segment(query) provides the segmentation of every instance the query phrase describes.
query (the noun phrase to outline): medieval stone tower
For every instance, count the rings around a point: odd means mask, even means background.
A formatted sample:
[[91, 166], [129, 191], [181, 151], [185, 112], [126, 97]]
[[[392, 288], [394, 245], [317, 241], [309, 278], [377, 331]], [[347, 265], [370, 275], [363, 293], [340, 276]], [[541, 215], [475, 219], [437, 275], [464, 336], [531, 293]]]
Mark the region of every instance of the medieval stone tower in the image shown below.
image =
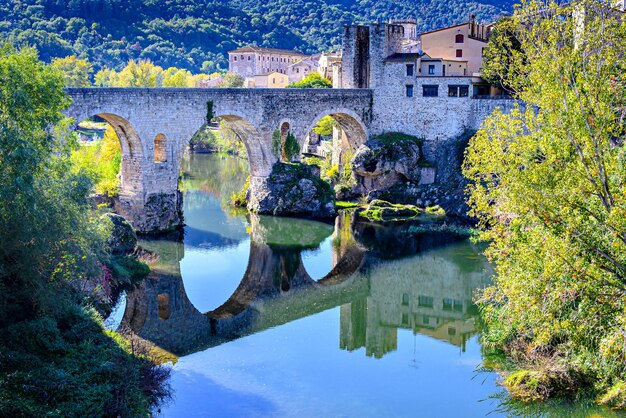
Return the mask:
[[369, 88], [374, 89], [381, 85], [381, 79], [383, 72], [384, 60], [395, 53], [401, 53], [404, 34], [404, 29], [402, 25], [388, 24], [372, 24], [367, 26], [361, 25], [344, 25], [342, 48], [342, 88]]

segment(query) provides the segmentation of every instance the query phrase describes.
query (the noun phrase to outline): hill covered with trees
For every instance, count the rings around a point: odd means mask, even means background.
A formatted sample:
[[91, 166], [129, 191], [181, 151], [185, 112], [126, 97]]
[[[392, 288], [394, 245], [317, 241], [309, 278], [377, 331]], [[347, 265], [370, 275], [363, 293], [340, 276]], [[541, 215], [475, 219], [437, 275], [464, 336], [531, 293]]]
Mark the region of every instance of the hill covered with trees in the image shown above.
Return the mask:
[[37, 47], [43, 60], [74, 55], [89, 59], [97, 70], [106, 67], [120, 70], [131, 59], [148, 59], [165, 68], [174, 66], [196, 72], [210, 73], [227, 68], [227, 51], [248, 44], [271, 47], [292, 48], [308, 53], [339, 48], [341, 41], [341, 29], [344, 24], [377, 21], [383, 22], [393, 18], [416, 17], [420, 31], [467, 21], [469, 13], [475, 14], [479, 21], [490, 21], [512, 10], [513, 0], [325, 0], [315, 2], [304, 0], [84, 0], [10, 0], [0, 4], [0, 35], [19, 45], [28, 44]]

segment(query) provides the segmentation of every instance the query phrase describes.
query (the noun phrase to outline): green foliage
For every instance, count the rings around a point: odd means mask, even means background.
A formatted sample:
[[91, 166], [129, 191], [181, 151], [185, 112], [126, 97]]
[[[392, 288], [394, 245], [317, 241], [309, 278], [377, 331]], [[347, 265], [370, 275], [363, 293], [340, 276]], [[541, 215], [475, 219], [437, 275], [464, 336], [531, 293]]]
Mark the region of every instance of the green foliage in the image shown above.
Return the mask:
[[312, 130], [317, 134], [323, 136], [328, 136], [332, 135], [334, 126], [337, 127], [337, 124], [334, 119], [330, 116], [323, 116], [317, 124]]
[[218, 87], [225, 88], [238, 88], [243, 87], [243, 83], [244, 81], [243, 77], [239, 74], [235, 73], [229, 73], [224, 74], [222, 81], [218, 85]]
[[343, 24], [350, 23], [385, 22], [395, 18], [418, 17], [418, 30], [428, 30], [466, 21], [469, 10], [476, 14], [479, 21], [493, 21], [504, 12], [511, 11], [514, 2], [509, 0], [444, 0], [439, 2], [419, 1], [366, 0], [357, 2], [340, 1], [304, 2], [245, 0], [235, 0], [227, 3], [215, 0], [200, 1], [176, 0], [22, 0], [0, 2], [0, 36], [37, 47], [47, 63], [53, 58], [73, 55], [89, 59], [97, 71], [107, 67], [119, 70], [130, 60], [150, 59], [162, 68], [177, 67], [197, 73], [224, 72], [228, 67], [226, 52], [240, 46], [251, 44], [262, 46], [297, 49], [311, 54], [324, 50], [336, 50], [340, 47]]
[[214, 105], [213, 101], [212, 100], [208, 100], [210, 101], [207, 101], [206, 123], [209, 124], [210, 124], [214, 117], [213, 109]]
[[193, 136], [190, 143], [191, 147], [195, 150], [200, 150], [225, 154], [236, 155], [246, 159], [247, 151], [243, 142], [240, 138], [224, 121], [220, 121], [218, 129], [213, 128], [207, 125], [203, 125]]
[[323, 77], [317, 72], [313, 72], [300, 81], [289, 84], [286, 88], [332, 88], [332, 82], [324, 77]]
[[250, 186], [250, 177], [248, 176], [242, 188], [239, 192], [233, 193], [231, 197], [231, 204], [237, 207], [246, 207], [248, 200], [248, 194]]
[[90, 77], [93, 72], [93, 66], [87, 59], [80, 59], [75, 56], [68, 56], [64, 58], [57, 58], [53, 59], [52, 64], [54, 68], [59, 70], [63, 73], [65, 81], [67, 87], [90, 87], [91, 85]]
[[119, 193], [120, 181], [119, 174], [122, 160], [120, 142], [115, 132], [111, 126], [107, 125], [105, 134], [102, 140], [91, 143], [78, 146], [72, 151], [70, 159], [72, 163], [72, 171], [78, 175], [84, 175], [90, 178], [95, 186], [95, 191], [113, 197]]
[[289, 132], [286, 137], [285, 142], [283, 146], [283, 150], [284, 156], [286, 161], [291, 161], [300, 154], [300, 146], [297, 140], [293, 134]]
[[169, 388], [166, 383], [170, 372], [166, 367], [155, 367], [147, 357], [134, 355], [125, 341], [118, 334], [103, 330], [101, 317], [93, 311], [77, 307], [68, 307], [58, 318], [44, 317], [27, 321], [21, 321], [0, 330], [0, 416], [57, 416], [62, 417], [103, 416], [109, 417], [126, 416], [149, 416], [153, 407], [169, 397]]
[[[527, 103], [526, 111], [518, 107], [508, 115], [498, 111], [485, 120], [481, 129], [470, 142], [463, 171], [471, 181], [468, 191], [471, 214], [479, 218], [483, 239], [490, 242], [486, 255], [495, 263], [497, 275], [494, 286], [482, 292], [479, 302], [488, 328], [484, 338], [486, 346], [504, 350], [519, 368], [539, 373], [546, 370], [544, 358], [552, 358], [556, 363], [551, 370], [565, 369], [572, 378], [571, 389], [592, 389], [604, 394], [626, 378], [626, 351], [623, 338], [626, 320], [626, 152], [623, 143], [626, 132], [622, 121], [626, 107], [626, 71], [624, 59], [626, 48], [626, 23], [611, 10], [584, 2], [562, 7], [532, 2], [517, 10], [511, 21], [528, 65], [524, 72], [505, 71], [503, 83], [515, 87], [517, 97]], [[585, 17], [575, 21], [573, 7], [583, 7]], [[524, 353], [535, 353], [538, 360]], [[559, 379], [550, 379], [549, 387]]]
[[174, 67], [170, 67], [165, 70], [161, 67], [154, 64], [148, 59], [144, 59], [138, 61], [130, 60], [125, 67], [118, 72], [112, 69], [106, 67], [97, 72], [94, 77], [94, 85], [98, 87], [145, 87], [152, 88], [156, 87], [175, 88], [197, 87], [201, 81], [207, 80], [219, 76], [219, 74], [212, 74], [210, 75], [201, 73], [195, 75], [186, 70]]
[[517, 86], [511, 85], [521, 75], [526, 73], [527, 65], [527, 59], [525, 55], [520, 41], [517, 36], [519, 29], [517, 21], [510, 17], [503, 17], [497, 21], [492, 30], [488, 44], [484, 51], [484, 60], [481, 72], [481, 76], [490, 83], [501, 86], [513, 92]]
[[110, 230], [93, 216], [87, 196], [93, 186], [89, 178], [72, 170], [69, 154], [74, 141], [70, 135], [62, 142], [52, 134], [62, 134], [68, 122], [61, 113], [70, 103], [63, 90], [64, 78], [60, 71], [39, 61], [34, 49], [27, 48], [17, 51], [8, 44], [0, 47], [0, 192], [0, 300], [0, 416], [144, 416], [167, 395], [167, 371], [153, 366], [147, 358], [132, 355], [119, 336], [104, 333], [99, 318], [78, 306], [85, 296], [77, 290], [99, 281], [109, 286], [107, 271], [102, 262], [107, 260], [105, 239]]

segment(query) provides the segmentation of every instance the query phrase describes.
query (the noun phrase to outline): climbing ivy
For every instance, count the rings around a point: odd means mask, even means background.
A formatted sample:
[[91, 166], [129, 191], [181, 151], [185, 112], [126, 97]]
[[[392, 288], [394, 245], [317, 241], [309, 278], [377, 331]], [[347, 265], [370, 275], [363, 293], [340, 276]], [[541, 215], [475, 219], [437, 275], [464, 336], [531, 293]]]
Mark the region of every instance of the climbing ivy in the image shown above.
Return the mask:
[[209, 125], [214, 117], [213, 108], [213, 101], [209, 100], [210, 101], [207, 101], [206, 123]]

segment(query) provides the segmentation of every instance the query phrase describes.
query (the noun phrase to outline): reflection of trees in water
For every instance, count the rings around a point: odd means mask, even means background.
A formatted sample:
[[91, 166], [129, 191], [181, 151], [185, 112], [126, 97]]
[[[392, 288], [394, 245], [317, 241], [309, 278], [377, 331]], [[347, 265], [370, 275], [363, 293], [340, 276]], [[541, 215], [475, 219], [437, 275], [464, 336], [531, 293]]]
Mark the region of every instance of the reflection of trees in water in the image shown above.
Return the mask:
[[[251, 220], [251, 247], [247, 270], [235, 292], [218, 308], [205, 314], [196, 310], [187, 297], [179, 270], [172, 268], [167, 269], [167, 274], [156, 273], [137, 290], [128, 294], [128, 306], [123, 323], [142, 337], [176, 354], [187, 354], [329, 309], [340, 305], [341, 336], [340, 347], [349, 350], [365, 347], [367, 355], [380, 357], [397, 347], [397, 328], [406, 328], [463, 347], [467, 338], [475, 333], [471, 300], [473, 291], [488, 284], [484, 259], [476, 260], [473, 248], [465, 242], [450, 243], [450, 238], [422, 237], [422, 243], [407, 242], [400, 253], [405, 257], [388, 260], [377, 255], [389, 250], [385, 233], [368, 235], [367, 250], [359, 238], [365, 229], [357, 223], [351, 229], [349, 220], [340, 217], [335, 226], [336, 243], [333, 247], [333, 271], [326, 277], [316, 282], [307, 273], [302, 262], [301, 251], [318, 246], [333, 230], [328, 225], [291, 219], [253, 216]], [[300, 246], [294, 245], [298, 235], [311, 241]], [[408, 256], [407, 247], [419, 251]], [[407, 236], [406, 240], [419, 240], [414, 236]], [[371, 236], [384, 237], [377, 241]]]
[[[199, 199], [199, 196], [205, 193], [213, 196], [223, 203], [227, 203], [233, 193], [238, 192], [242, 187], [248, 175], [248, 164], [247, 160], [235, 157], [212, 154], [192, 154], [184, 157], [181, 163], [182, 175], [180, 187], [182, 190], [202, 193], [187, 193], [185, 199]], [[191, 201], [189, 208], [197, 208], [196, 204], [200, 205], [203, 203]], [[187, 200], [184, 206], [188, 206]]]

